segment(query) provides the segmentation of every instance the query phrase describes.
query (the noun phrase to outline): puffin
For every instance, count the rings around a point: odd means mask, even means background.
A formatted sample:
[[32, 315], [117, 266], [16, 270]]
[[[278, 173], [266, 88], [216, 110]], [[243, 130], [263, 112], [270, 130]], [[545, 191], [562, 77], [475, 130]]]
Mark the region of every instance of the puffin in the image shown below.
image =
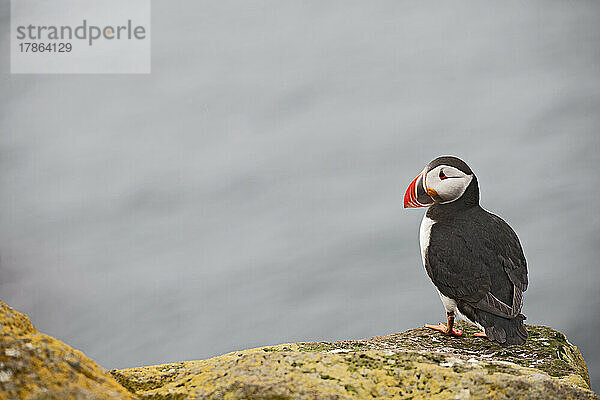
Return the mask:
[[523, 322], [526, 318], [521, 312], [523, 304], [523, 294], [528, 288], [528, 275], [527, 264], [521, 244], [515, 232], [504, 220], [481, 207], [478, 180], [469, 166], [462, 160], [453, 156], [443, 156], [432, 160], [409, 185], [404, 196], [404, 208], [428, 207], [421, 224], [419, 233], [422, 261], [427, 274], [436, 288], [446, 312], [447, 324], [426, 324], [425, 327], [453, 336], [462, 336], [462, 331], [453, 328], [455, 317], [463, 317], [483, 330], [475, 335], [503, 345], [520, 345], [526, 342], [528, 334]]

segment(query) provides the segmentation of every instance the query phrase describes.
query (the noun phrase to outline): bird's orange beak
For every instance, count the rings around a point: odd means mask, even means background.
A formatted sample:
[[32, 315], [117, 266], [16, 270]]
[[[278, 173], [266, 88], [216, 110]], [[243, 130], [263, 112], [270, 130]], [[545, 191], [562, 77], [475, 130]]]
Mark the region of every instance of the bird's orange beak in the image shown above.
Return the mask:
[[428, 193], [429, 192], [426, 188], [424, 182], [426, 170], [423, 170], [410, 184], [407, 189], [404, 198], [404, 208], [409, 208], [426, 207], [432, 205], [434, 202], [432, 198]]

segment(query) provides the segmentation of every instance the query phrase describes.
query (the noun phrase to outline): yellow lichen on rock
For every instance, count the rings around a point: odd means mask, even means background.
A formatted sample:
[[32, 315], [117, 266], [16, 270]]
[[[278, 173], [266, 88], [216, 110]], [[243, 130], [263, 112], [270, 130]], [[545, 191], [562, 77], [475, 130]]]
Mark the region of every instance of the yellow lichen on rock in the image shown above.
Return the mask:
[[0, 399], [131, 399], [135, 397], [122, 387], [102, 368], [83, 354], [60, 341], [38, 332], [26, 316], [0, 302]]
[[[119, 382], [141, 398], [156, 399], [313, 399], [380, 398], [444, 399], [511, 398], [534, 399], [598, 399], [586, 383], [587, 369], [575, 357], [559, 358], [560, 353], [575, 355], [579, 352], [560, 334], [548, 328], [529, 326], [532, 341], [527, 346], [501, 347], [487, 341], [467, 336], [460, 338], [449, 338], [424, 329], [416, 329], [400, 334], [355, 341], [287, 344], [235, 352], [201, 361], [195, 361], [110, 371]], [[461, 328], [468, 332], [474, 328], [462, 323]]]
[[137, 368], [113, 372], [119, 381], [142, 398], [164, 399], [300, 399], [387, 398], [437, 399], [486, 398], [566, 399], [596, 398], [592, 392], [561, 382], [538, 370], [519, 366], [511, 363], [483, 362], [452, 357], [435, 359], [422, 354], [408, 352], [364, 351], [343, 353], [277, 351], [267, 348], [232, 353], [206, 360]]

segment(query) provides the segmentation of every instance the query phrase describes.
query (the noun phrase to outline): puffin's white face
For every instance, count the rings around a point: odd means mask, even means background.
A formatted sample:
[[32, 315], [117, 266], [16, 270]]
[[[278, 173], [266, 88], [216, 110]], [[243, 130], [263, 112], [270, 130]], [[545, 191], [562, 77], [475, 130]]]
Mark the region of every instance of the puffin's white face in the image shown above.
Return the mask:
[[[434, 204], [444, 204], [453, 202], [462, 197], [474, 179], [474, 175], [466, 163], [458, 158], [453, 156], [443, 156], [437, 158], [430, 162], [424, 170], [411, 182], [406, 191], [404, 197], [404, 208], [428, 207]], [[476, 195], [478, 201], [478, 191]]]
[[423, 180], [423, 185], [428, 195], [437, 203], [445, 204], [456, 200], [462, 196], [473, 179], [473, 174], [469, 175], [458, 169], [447, 165], [440, 165], [427, 172]]

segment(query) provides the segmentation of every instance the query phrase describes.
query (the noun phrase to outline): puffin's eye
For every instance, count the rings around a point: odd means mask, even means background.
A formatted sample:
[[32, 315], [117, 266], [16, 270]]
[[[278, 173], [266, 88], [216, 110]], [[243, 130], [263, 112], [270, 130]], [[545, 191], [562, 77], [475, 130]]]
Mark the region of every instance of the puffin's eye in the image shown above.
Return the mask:
[[446, 178], [448, 177], [444, 174], [443, 170], [440, 170], [439, 175], [440, 180], [448, 179]]

